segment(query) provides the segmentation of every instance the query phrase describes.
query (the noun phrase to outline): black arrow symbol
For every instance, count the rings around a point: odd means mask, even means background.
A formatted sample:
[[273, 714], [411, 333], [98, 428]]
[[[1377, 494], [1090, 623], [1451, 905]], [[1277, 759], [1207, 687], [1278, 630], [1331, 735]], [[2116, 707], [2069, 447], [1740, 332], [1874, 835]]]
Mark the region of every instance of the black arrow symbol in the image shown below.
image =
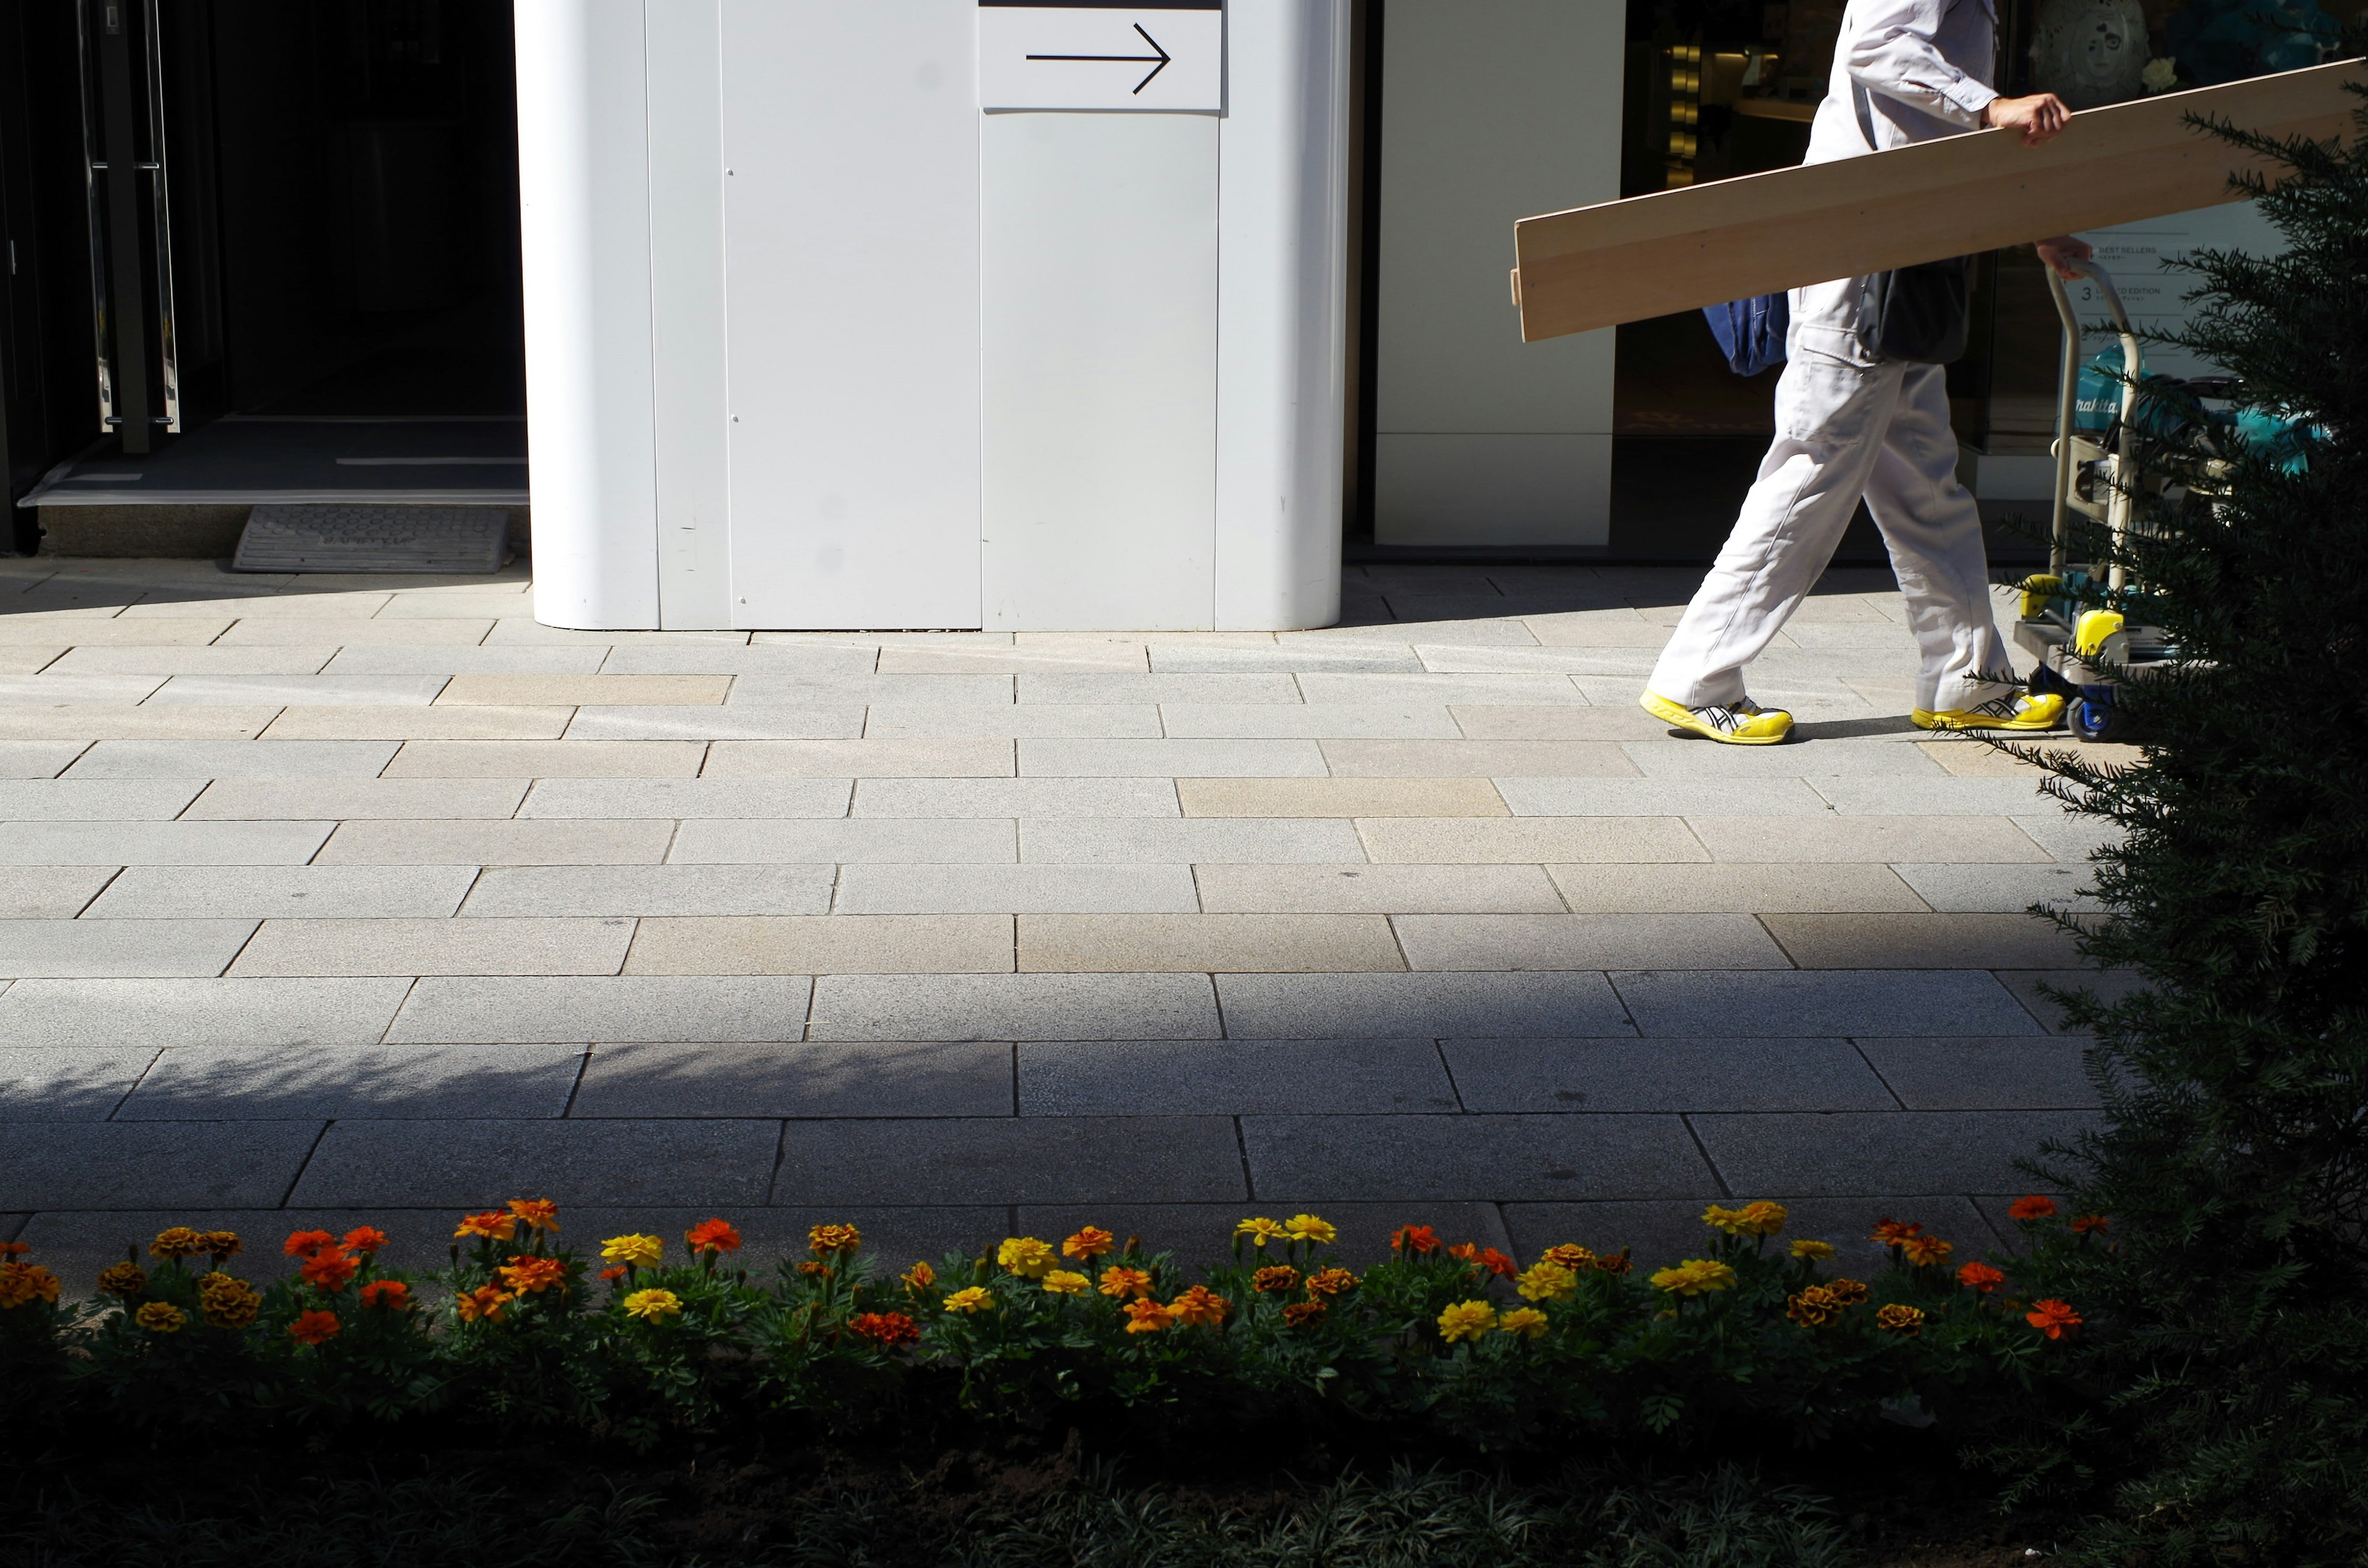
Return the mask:
[[1123, 56], [1118, 55], [1050, 54], [1029, 54], [1025, 58], [1031, 61], [1107, 62], [1156, 62], [1148, 74], [1133, 90], [1133, 94], [1139, 94], [1171, 61], [1172, 57], [1137, 23], [1133, 28], [1156, 53], [1150, 55]]

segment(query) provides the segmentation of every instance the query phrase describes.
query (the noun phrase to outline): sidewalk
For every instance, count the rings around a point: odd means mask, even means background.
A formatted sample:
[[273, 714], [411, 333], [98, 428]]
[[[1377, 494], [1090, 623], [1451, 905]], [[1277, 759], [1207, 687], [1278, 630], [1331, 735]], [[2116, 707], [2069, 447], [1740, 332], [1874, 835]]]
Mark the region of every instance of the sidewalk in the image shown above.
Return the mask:
[[1801, 743], [1748, 751], [1674, 738], [1634, 700], [1697, 574], [1652, 569], [1352, 569], [1343, 628], [1299, 634], [591, 634], [537, 626], [522, 571], [486, 580], [229, 576], [207, 562], [31, 560], [0, 562], [0, 1231], [78, 1272], [169, 1221], [250, 1230], [379, 1223], [414, 1265], [439, 1261], [455, 1210], [526, 1194], [562, 1201], [571, 1241], [724, 1213], [768, 1251], [819, 1219], [852, 1219], [892, 1257], [1093, 1222], [1211, 1255], [1241, 1213], [1319, 1210], [1368, 1256], [1406, 1221], [1527, 1253], [1563, 1239], [1674, 1256], [1705, 1199], [1773, 1197], [1837, 1242], [1896, 1210], [1978, 1250], [2024, 1178], [2012, 1161], [2080, 1126], [2093, 1096], [2038, 986], [2078, 979], [2077, 955], [2023, 906], [2076, 893], [2096, 830], [2036, 793], [2033, 769], [1907, 726], [1912, 647], [1884, 574], [1833, 573], [1755, 673], [1755, 695], [1796, 711]]

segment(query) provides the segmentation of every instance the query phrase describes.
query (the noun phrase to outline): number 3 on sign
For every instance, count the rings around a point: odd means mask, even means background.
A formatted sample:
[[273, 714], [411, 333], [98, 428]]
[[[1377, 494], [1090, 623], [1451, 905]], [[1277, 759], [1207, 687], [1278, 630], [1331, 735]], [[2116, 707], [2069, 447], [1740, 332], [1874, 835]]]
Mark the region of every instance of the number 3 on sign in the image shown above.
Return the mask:
[[1160, 0], [1144, 6], [1070, 5], [980, 0], [978, 10], [978, 75], [983, 110], [1058, 109], [1217, 113], [1223, 107], [1224, 22], [1222, 0]]

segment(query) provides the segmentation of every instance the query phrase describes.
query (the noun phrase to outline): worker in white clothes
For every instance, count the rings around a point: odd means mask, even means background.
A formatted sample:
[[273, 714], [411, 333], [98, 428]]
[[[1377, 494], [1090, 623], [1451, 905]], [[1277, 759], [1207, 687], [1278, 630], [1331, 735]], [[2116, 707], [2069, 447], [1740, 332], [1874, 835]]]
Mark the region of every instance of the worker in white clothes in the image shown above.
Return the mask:
[[[1656, 663], [1641, 705], [1668, 723], [1729, 744], [1774, 744], [1793, 728], [1790, 713], [1760, 707], [1747, 696], [1744, 669], [1772, 640], [1827, 564], [1862, 495], [1883, 534], [1921, 659], [1912, 721], [1924, 729], [2049, 730], [2061, 720], [2062, 697], [2027, 695], [2014, 673], [1994, 616], [1977, 505], [1955, 477], [1958, 459], [1941, 366], [1881, 359], [1867, 278], [1852, 278], [1791, 290], [1788, 359], [1775, 392], [1776, 435], [1730, 537]], [[1992, 0], [1848, 0], [1827, 91], [1816, 115], [1806, 163], [1819, 163], [1990, 126], [2020, 131], [2025, 146], [2059, 135], [2071, 112], [2054, 94], [2007, 99], [1984, 84], [1997, 54]], [[2091, 253], [2082, 241], [2060, 235], [2036, 244], [2042, 260], [2057, 269]]]

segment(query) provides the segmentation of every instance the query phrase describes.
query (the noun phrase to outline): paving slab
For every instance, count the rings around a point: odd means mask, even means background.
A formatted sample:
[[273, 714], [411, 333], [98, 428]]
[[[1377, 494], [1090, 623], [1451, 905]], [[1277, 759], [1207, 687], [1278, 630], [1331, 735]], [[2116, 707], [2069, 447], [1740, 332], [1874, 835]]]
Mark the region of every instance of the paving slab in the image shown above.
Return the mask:
[[252, 920], [207, 920], [85, 921], [71, 919], [0, 919], [0, 977], [63, 977], [211, 976], [221, 974], [256, 927]]
[[685, 822], [675, 835], [669, 858], [673, 862], [723, 864], [985, 865], [1017, 861], [1017, 830], [1013, 822], [989, 819], [870, 819], [839, 821]]
[[814, 1206], [941, 1202], [1050, 1204], [1243, 1201], [1249, 1197], [1233, 1120], [1221, 1116], [884, 1119], [786, 1123], [774, 1200]]
[[340, 647], [323, 673], [336, 675], [590, 675], [599, 670], [605, 652], [592, 647], [443, 646], [393, 643]]
[[1499, 791], [1511, 801], [1501, 781], [1549, 777], [1565, 780], [1640, 777], [1619, 746], [1600, 741], [1330, 739], [1323, 743], [1323, 753], [1335, 778], [1491, 778], [1500, 780]]
[[0, 740], [0, 779], [52, 779], [85, 751], [85, 743], [52, 740], [45, 741]]
[[1397, 914], [1391, 922], [1409, 968], [1419, 971], [1525, 971], [1632, 969], [1642, 966], [1728, 970], [1791, 968], [1791, 962], [1759, 923], [1748, 915], [1725, 914], [1624, 915], [1492, 914]]
[[2094, 912], [2101, 907], [2089, 893], [2096, 878], [2087, 866], [2055, 862], [2038, 865], [1965, 865], [1907, 863], [1890, 868], [1934, 910], [1955, 913], [2017, 913], [2040, 903], [2071, 911]]
[[1487, 778], [1178, 778], [1176, 786], [1186, 816], [1268, 817], [1417, 818], [1501, 817], [1508, 814], [1504, 801]]
[[52, 1121], [106, 1121], [158, 1056], [157, 1048], [146, 1045], [29, 1047], [0, 1043], [0, 1122]]
[[1576, 912], [1611, 914], [1784, 912], [1789, 911], [1922, 912], [1926, 903], [1888, 866], [1826, 862], [1803, 865], [1745, 864], [1555, 865], [1545, 868], [1567, 905]]
[[1376, 915], [1190, 914], [1023, 914], [1019, 916], [1019, 970], [1056, 972], [1224, 971], [1314, 972], [1401, 971], [1407, 967], [1385, 918]]
[[1441, 1047], [1463, 1107], [1472, 1111], [1508, 1112], [1897, 1109], [1900, 1103], [1850, 1041], [1833, 1039], [1774, 1040], [1747, 1038], [1717, 1040], [1447, 1040]]
[[2017, 814], [2044, 815], [2056, 808], [2051, 799], [2039, 793], [2032, 777], [1986, 778], [1902, 778], [1846, 775], [1818, 777], [1811, 786], [1842, 816], [2011, 816]]
[[[218, 646], [393, 646], [465, 648], [482, 642], [495, 622], [491, 619], [359, 619], [341, 616], [313, 619], [295, 615], [238, 619], [219, 635]], [[181, 623], [149, 620], [118, 623], [127, 626], [163, 626]]]
[[1346, 644], [1295, 641], [1286, 645], [1222, 645], [1162, 640], [1148, 643], [1151, 671], [1162, 674], [1248, 673], [1280, 671], [1296, 674], [1313, 672], [1421, 673], [1425, 665], [1405, 643]]
[[1022, 739], [1019, 747], [1019, 773], [1027, 776], [1197, 778], [1326, 778], [1324, 756], [1315, 741], [1304, 739]]
[[1303, 705], [1168, 703], [1160, 708], [1165, 733], [1176, 737], [1299, 737], [1329, 738], [1367, 736], [1383, 738], [1454, 740], [1461, 734], [1441, 699], [1371, 703], [1320, 702]]
[[945, 706], [896, 702], [871, 705], [862, 733], [866, 738], [1014, 738], [1021, 740], [1133, 738], [1157, 737], [1163, 733], [1157, 707], [1148, 704], [1058, 704]]
[[1918, 747], [1889, 734], [1797, 741], [1771, 746], [1742, 747], [1718, 744], [1706, 739], [1626, 741], [1622, 748], [1646, 777], [1675, 778], [1872, 778], [1900, 777], [1943, 780], [1949, 776]]
[[2146, 987], [2142, 977], [2128, 972], [2086, 969], [1995, 971], [1994, 978], [2020, 1001], [2023, 1007], [2049, 1031], [2058, 1033], [2086, 1033], [2073, 1030], [2054, 994], [2088, 992], [2109, 1005]]
[[1702, 1189], [1711, 1174], [1679, 1117], [1628, 1114], [1403, 1116], [1352, 1117], [1275, 1114], [1242, 1117], [1243, 1143], [1256, 1192], [1289, 1193], [1302, 1201], [1547, 1200], [1582, 1197], [1636, 1198], [1689, 1196]]
[[1643, 1036], [1714, 1038], [1731, 1035], [1736, 1023], [1748, 1019], [1754, 1033], [1772, 1037], [1816, 1037], [1970, 1034], [2011, 1035], [2041, 1032], [2011, 992], [1992, 976], [1978, 971], [1848, 971], [1808, 972], [1743, 972], [1645, 971], [1614, 974], [1611, 979]]
[[251, 1121], [85, 1122], [22, 1123], [0, 1140], [0, 1190], [28, 1210], [179, 1207], [271, 1208], [282, 1203], [324, 1129], [320, 1120]]
[[167, 677], [160, 675], [51, 673], [48, 674], [0, 674], [0, 703], [14, 707], [52, 707], [71, 705], [139, 704], [165, 685]]
[[1466, 736], [1474, 740], [1562, 741], [1614, 744], [1628, 740], [1666, 737], [1669, 727], [1635, 706], [1632, 701], [1609, 705], [1533, 704], [1453, 704], [1450, 710]]
[[250, 739], [260, 733], [282, 710], [272, 706], [211, 707], [147, 707], [83, 703], [65, 705], [0, 705], [0, 741], [69, 740], [84, 743], [116, 740], [168, 740], [235, 741]]
[[[342, 975], [607, 975], [618, 973], [633, 934], [633, 920], [611, 917], [518, 917], [459, 921], [449, 918], [323, 918], [311, 916], [266, 920], [238, 954], [233, 974], [266, 976]], [[107, 922], [112, 928], [139, 929], [158, 923]]]
[[1516, 777], [1497, 780], [1497, 789], [1515, 816], [1716, 816], [1752, 812], [1763, 815], [1829, 816], [1832, 809], [1805, 781], [1797, 779], [1726, 780], [1622, 778], [1553, 778]]
[[1004, 1042], [870, 1042], [856, 1044], [617, 1044], [594, 1049], [568, 1114], [576, 1118], [698, 1118], [723, 1114], [803, 1119], [830, 1118], [1000, 1117], [1013, 1114], [1012, 1049]]
[[381, 868], [301, 866], [208, 868], [137, 866], [126, 869], [84, 913], [85, 922], [172, 919], [229, 919], [248, 921], [282, 916], [318, 918], [416, 918], [453, 915], [477, 872], [473, 866]]
[[2082, 961], [2075, 937], [2046, 921], [2021, 912], [1999, 914], [1769, 914], [1760, 920], [1794, 963], [1804, 969], [1977, 969], [2075, 967]]
[[0, 778], [0, 821], [88, 821], [93, 822], [169, 821], [177, 816], [205, 785], [199, 779], [38, 778], [23, 780]]
[[461, 780], [300, 778], [296, 779], [216, 779], [180, 814], [183, 821], [395, 820], [435, 818], [507, 819], [516, 812], [529, 788], [528, 780]]
[[2123, 831], [2111, 823], [2059, 810], [2046, 810], [2013, 816], [2012, 823], [2055, 859], [2084, 865], [2095, 852], [2121, 843]]
[[977, 913], [987, 914], [1105, 914], [1194, 912], [1200, 907], [1191, 871], [1185, 866], [1119, 866], [1046, 864], [846, 864], [841, 872], [834, 907], [839, 914], [864, 915]]
[[1218, 863], [1272, 865], [1361, 861], [1362, 849], [1352, 824], [1340, 819], [1111, 818], [1049, 817], [1019, 821], [1019, 858], [1023, 862], [1079, 865], [1143, 865]]
[[500, 741], [557, 740], [564, 733], [575, 710], [563, 707], [486, 708], [393, 707], [371, 706], [318, 707], [293, 705], [282, 710], [266, 733], [266, 739], [284, 740]]
[[707, 975], [871, 973], [1011, 972], [1014, 960], [1012, 918], [1007, 915], [839, 915], [662, 917], [643, 919], [624, 967], [626, 973]]
[[146, 699], [149, 707], [300, 704], [309, 707], [368, 707], [426, 706], [448, 682], [444, 676], [321, 675], [186, 675], [171, 676]]
[[71, 920], [83, 911], [117, 874], [115, 868], [89, 866], [0, 868], [0, 920]]
[[1277, 672], [1241, 674], [1022, 673], [1018, 676], [1017, 699], [1022, 703], [1260, 703], [1300, 704], [1304, 699], [1299, 685], [1289, 673]]
[[488, 868], [476, 880], [459, 913], [466, 916], [561, 915], [702, 916], [707, 915], [818, 915], [827, 913], [837, 875], [836, 866], [661, 865], [657, 866], [505, 867]]
[[1007, 777], [1016, 773], [1015, 742], [1003, 739], [913, 740], [882, 739], [797, 741], [716, 741], [709, 749], [704, 778], [825, 778]]
[[1957, 863], [2041, 862], [2049, 855], [2014, 822], [2002, 817], [1831, 816], [1693, 816], [1685, 819], [1713, 858], [1737, 863], [1807, 863], [1822, 861]]
[[563, 1115], [583, 1066], [583, 1048], [571, 1045], [473, 1044], [463, 1046], [358, 1046], [302, 1051], [244, 1045], [183, 1046], [165, 1050], [115, 1113], [116, 1120], [222, 1121], [291, 1119], [549, 1119]]
[[1200, 864], [1194, 867], [1203, 909], [1213, 912], [1316, 915], [1325, 914], [1561, 913], [1565, 906], [1542, 868], [1532, 866], [1378, 865], [1359, 863], [1275, 866]]
[[798, 1040], [804, 1029], [813, 982], [805, 976], [700, 977], [629, 975], [572, 978], [431, 977], [417, 981], [385, 1036], [393, 1042], [495, 1042], [779, 1041]]
[[340, 651], [334, 641], [309, 646], [98, 644], [74, 647], [49, 667], [51, 673], [80, 675], [137, 674], [161, 676], [188, 674], [295, 676], [320, 673]]
[[798, 674], [776, 672], [745, 675], [736, 679], [726, 706], [814, 705], [891, 706], [900, 709], [1007, 709], [1015, 701], [1016, 678], [1008, 674]]
[[118, 1043], [129, 1038], [155, 1046], [226, 1043], [347, 1045], [373, 1042], [382, 1035], [412, 983], [402, 979], [32, 979], [17, 981], [0, 994], [0, 1040], [14, 1045], [76, 1046]]
[[1039, 974], [922, 976], [823, 976], [816, 983], [809, 1038], [817, 1040], [1122, 1040], [1210, 1039], [1224, 1033], [1209, 976], [1201, 974], [1149, 973], [1144, 974]]
[[709, 705], [722, 704], [732, 681], [726, 675], [459, 675], [452, 677], [437, 700], [441, 705], [529, 706], [532, 705], [609, 706]]
[[877, 664], [877, 648], [772, 643], [751, 645], [746, 642], [712, 641], [689, 642], [661, 638], [618, 645], [607, 652], [601, 669], [611, 674], [718, 674], [736, 676], [765, 674], [801, 676], [819, 679], [870, 675]]
[[1240, 1116], [1287, 1108], [1330, 1115], [1453, 1112], [1461, 1108], [1436, 1047], [1428, 1040], [1395, 1040], [1024, 1042], [1018, 1047], [1019, 1113], [1030, 1117], [1216, 1113]]
[[845, 701], [835, 703], [698, 706], [589, 707], [578, 709], [565, 733], [570, 740], [729, 741], [816, 739], [852, 739], [864, 733], [865, 709], [858, 702]]
[[844, 779], [740, 779], [699, 778], [643, 779], [577, 778], [545, 779], [536, 782], [518, 812], [521, 818], [568, 819], [707, 819], [835, 818], [846, 815], [851, 783]]
[[391, 778], [689, 778], [699, 775], [706, 748], [701, 743], [676, 741], [504, 740], [408, 740], [384, 769]]
[[479, 1208], [523, 1196], [550, 1196], [577, 1205], [759, 1205], [771, 1181], [781, 1124], [763, 1119], [700, 1119], [653, 1120], [345, 1120], [329, 1128], [289, 1199], [302, 1205]]
[[1300, 676], [1299, 684], [1309, 704], [1369, 705], [1388, 702], [1418, 702], [1423, 704], [1586, 705], [1586, 698], [1566, 676], [1557, 674], [1355, 674], [1312, 671]]
[[311, 860], [336, 824], [327, 822], [188, 822], [39, 821], [13, 823], [0, 837], [0, 865], [218, 866], [300, 865]]
[[2088, 1041], [2078, 1038], [2015, 1038], [1864, 1039], [1856, 1046], [1907, 1108], [1920, 1110], [1965, 1110], [2088, 1108], [2100, 1103], [2086, 1061]]
[[1679, 1200], [1507, 1204], [1503, 1212], [1516, 1244], [1515, 1256], [1526, 1263], [1552, 1245], [1573, 1242], [1605, 1253], [1629, 1247], [1637, 1267], [1647, 1272], [1688, 1258], [1709, 1256], [1716, 1235], [1699, 1218], [1707, 1203], [1764, 1198], [1784, 1202], [1790, 1210], [1782, 1238], [1767, 1244], [1773, 1248], [1793, 1238], [1825, 1239], [1839, 1248], [1835, 1259], [1823, 1267], [1825, 1274], [1870, 1279], [1890, 1266], [1886, 1249], [1871, 1239], [1872, 1226], [1886, 1216], [1916, 1221], [1956, 1244], [1962, 1260], [1993, 1250], [1997, 1238], [1974, 1201], [1962, 1195], [1926, 1191], [1872, 1197], [1830, 1197], [1767, 1192], [1724, 1194], [1707, 1187], [1698, 1199]]
[[1369, 857], [1378, 863], [1443, 864], [1640, 863], [1702, 861], [1712, 858], [1683, 818], [1659, 816], [1517, 817], [1360, 819], [1357, 827]]
[[2026, 1191], [2033, 1179], [2017, 1169], [2016, 1161], [2035, 1156], [2044, 1141], [2072, 1139], [2093, 1122], [2093, 1113], [2079, 1110], [1894, 1111], [1695, 1115], [1688, 1119], [1725, 1182], [1735, 1192], [1790, 1192], [1810, 1197], [1918, 1191], [1970, 1194]]
[[204, 645], [223, 635], [234, 623], [226, 618], [149, 619], [129, 621], [73, 615], [62, 617], [0, 611], [0, 645], [49, 645], [163, 647]]
[[66, 776], [76, 778], [207, 779], [215, 778], [369, 778], [376, 777], [396, 755], [396, 745], [374, 741], [205, 740], [99, 739], [76, 760]]
[[340, 824], [317, 854], [318, 864], [396, 866], [471, 863], [482, 865], [582, 865], [655, 864], [664, 859], [675, 834], [675, 823], [666, 819], [484, 821], [439, 819], [352, 821]]
[[1232, 974], [1215, 977], [1228, 1038], [1249, 1040], [1351, 1038], [1554, 1037], [1575, 1035], [1632, 1035], [1634, 1030], [1611, 985], [1600, 973], [1430, 973], [1280, 975]]
[[990, 644], [894, 645], [882, 648], [878, 667], [882, 674], [928, 675], [985, 672], [1021, 675], [1031, 673], [1140, 673], [1146, 668], [1142, 648], [1130, 643], [1074, 642], [1068, 643], [997, 646]]
[[1046, 819], [1172, 818], [1181, 814], [1174, 782], [1164, 778], [869, 778], [856, 782], [850, 815], [860, 818], [1042, 818]]

